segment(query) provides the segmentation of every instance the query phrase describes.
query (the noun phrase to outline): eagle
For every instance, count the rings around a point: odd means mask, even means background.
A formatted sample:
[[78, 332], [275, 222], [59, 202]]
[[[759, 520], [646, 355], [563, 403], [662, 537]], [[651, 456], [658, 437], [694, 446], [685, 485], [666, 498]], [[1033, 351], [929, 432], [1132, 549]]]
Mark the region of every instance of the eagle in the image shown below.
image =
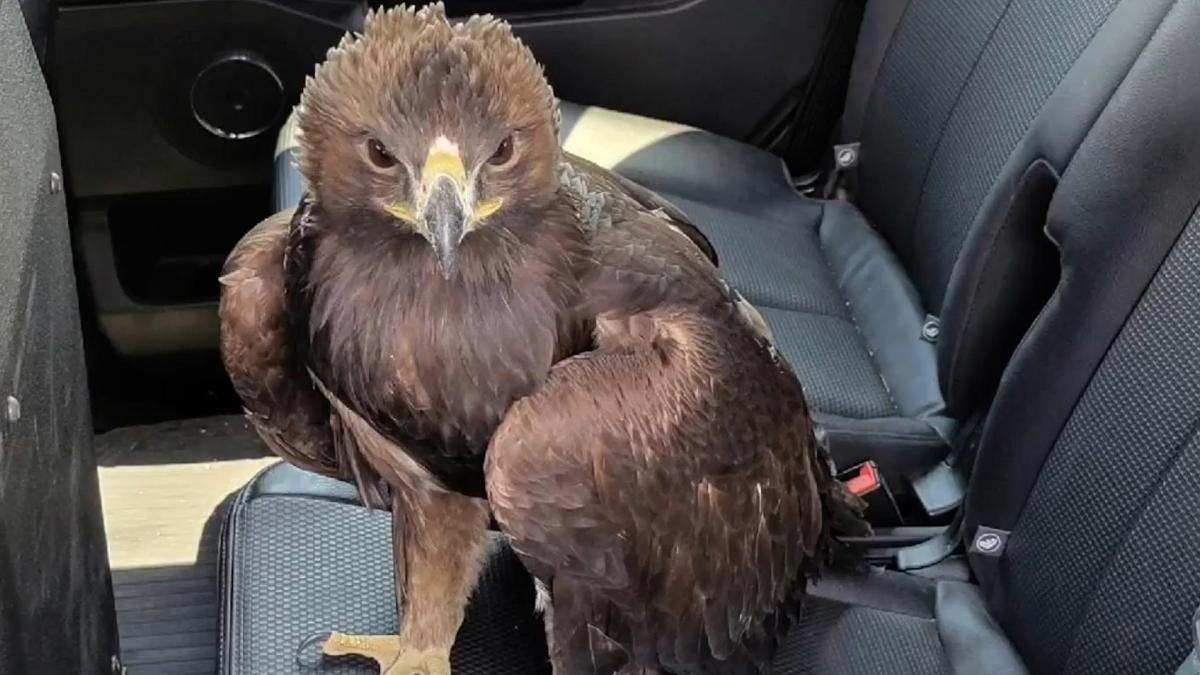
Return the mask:
[[402, 616], [397, 636], [326, 635], [324, 653], [372, 656], [385, 674], [448, 674], [449, 654], [485, 558], [489, 527], [497, 525], [536, 581], [555, 673], [765, 673], [776, 643], [839, 532], [862, 533], [861, 503], [834, 479], [830, 457], [815, 440], [800, 382], [774, 348], [762, 317], [723, 280], [710, 242], [682, 211], [648, 189], [561, 150], [557, 102], [538, 62], [505, 22], [484, 15], [452, 23], [440, 3], [369, 12], [360, 34], [348, 34], [308, 80], [296, 111], [305, 194], [296, 210], [271, 216], [248, 232], [229, 255], [220, 277], [221, 356], [250, 422], [270, 449], [301, 468], [355, 483], [365, 503], [392, 511], [396, 594]]

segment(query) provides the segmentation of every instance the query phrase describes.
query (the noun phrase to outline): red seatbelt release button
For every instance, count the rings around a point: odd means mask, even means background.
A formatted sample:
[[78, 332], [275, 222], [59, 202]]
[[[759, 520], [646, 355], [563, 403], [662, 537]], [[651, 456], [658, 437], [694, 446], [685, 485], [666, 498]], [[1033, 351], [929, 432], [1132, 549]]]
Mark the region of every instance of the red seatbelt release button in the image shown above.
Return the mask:
[[861, 497], [871, 493], [878, 489], [882, 486], [882, 481], [878, 469], [873, 461], [869, 461], [859, 465], [858, 474], [845, 481], [845, 485], [849, 492], [853, 494]]

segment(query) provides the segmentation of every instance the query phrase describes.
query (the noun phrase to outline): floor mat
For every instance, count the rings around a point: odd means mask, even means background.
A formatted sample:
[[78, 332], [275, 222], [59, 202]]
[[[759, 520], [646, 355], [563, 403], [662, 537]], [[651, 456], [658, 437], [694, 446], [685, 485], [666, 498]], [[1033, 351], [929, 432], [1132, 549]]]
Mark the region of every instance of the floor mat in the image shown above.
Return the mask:
[[130, 675], [214, 673], [216, 666], [217, 636], [217, 547], [220, 525], [227, 499], [263, 467], [275, 461], [239, 416], [223, 416], [117, 429], [97, 437], [95, 447], [100, 468], [100, 478], [118, 618], [122, 657]]

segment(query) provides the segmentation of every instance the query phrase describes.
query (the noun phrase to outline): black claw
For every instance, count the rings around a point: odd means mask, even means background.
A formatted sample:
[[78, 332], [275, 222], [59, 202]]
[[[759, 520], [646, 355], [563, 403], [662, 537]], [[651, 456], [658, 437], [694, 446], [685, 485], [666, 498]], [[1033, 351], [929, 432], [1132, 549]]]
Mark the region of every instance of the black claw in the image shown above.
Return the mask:
[[297, 647], [296, 662], [301, 668], [314, 669], [320, 667], [324, 655], [323, 650], [325, 643], [332, 637], [332, 633], [328, 631], [318, 631], [304, 638]]

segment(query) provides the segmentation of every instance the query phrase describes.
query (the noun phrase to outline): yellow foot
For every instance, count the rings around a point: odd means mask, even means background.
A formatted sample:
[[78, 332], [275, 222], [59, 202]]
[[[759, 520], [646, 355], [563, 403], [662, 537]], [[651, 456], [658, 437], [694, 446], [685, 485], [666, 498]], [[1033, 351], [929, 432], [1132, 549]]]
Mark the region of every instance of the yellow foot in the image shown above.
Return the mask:
[[333, 656], [361, 655], [372, 659], [379, 663], [381, 675], [450, 675], [451, 671], [448, 651], [434, 649], [418, 650], [404, 647], [398, 636], [392, 635], [366, 636], [351, 635], [335, 632], [323, 643], [322, 650], [326, 655]]

